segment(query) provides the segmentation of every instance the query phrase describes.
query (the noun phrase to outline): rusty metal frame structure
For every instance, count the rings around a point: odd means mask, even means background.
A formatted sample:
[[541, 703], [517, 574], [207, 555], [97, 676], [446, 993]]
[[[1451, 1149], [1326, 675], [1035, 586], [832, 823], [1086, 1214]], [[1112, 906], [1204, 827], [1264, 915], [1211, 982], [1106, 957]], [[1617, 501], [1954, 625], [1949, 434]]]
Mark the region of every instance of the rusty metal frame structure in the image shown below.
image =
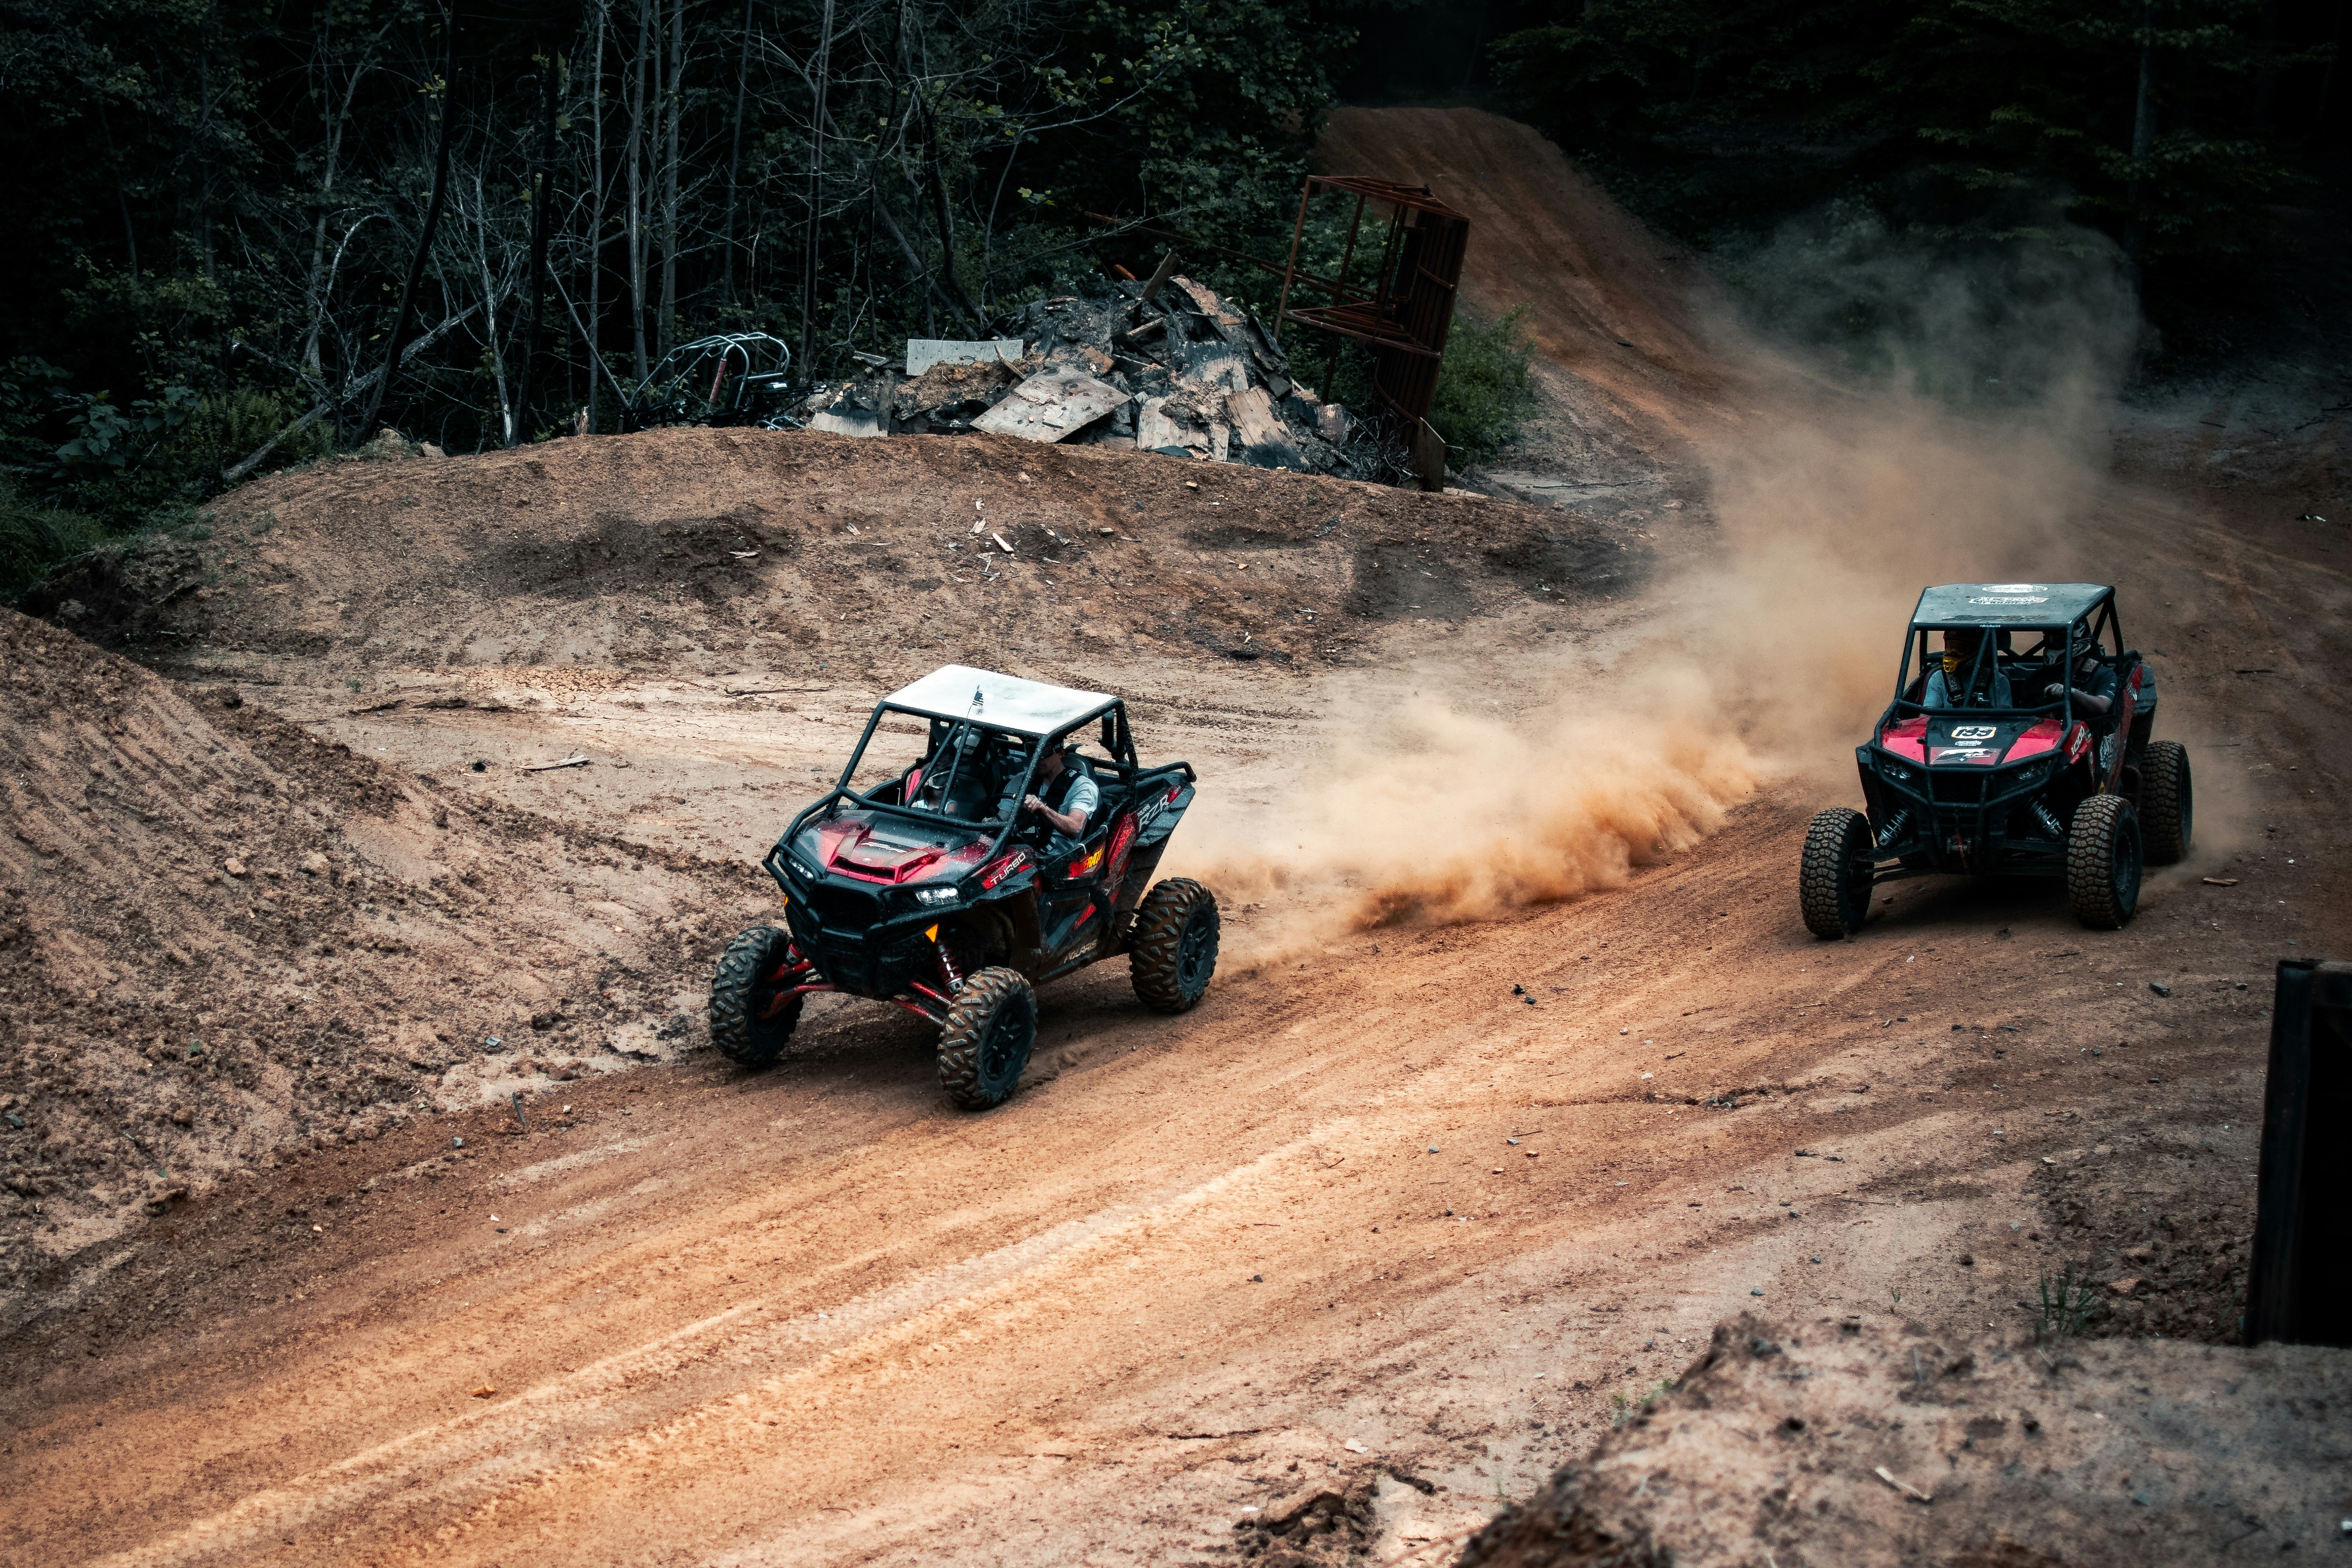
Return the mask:
[[[1336, 334], [1324, 380], [1327, 392], [1336, 371], [1339, 338], [1363, 342], [1373, 353], [1373, 418], [1409, 442], [1423, 431], [1454, 310], [1470, 226], [1467, 217], [1440, 201], [1430, 188], [1360, 176], [1309, 175], [1305, 181], [1277, 312], [1277, 331], [1294, 322]], [[1327, 191], [1354, 195], [1357, 201], [1337, 279], [1300, 272], [1298, 260], [1309, 204]], [[1349, 279], [1369, 205], [1383, 205], [1391, 212], [1378, 269], [1369, 293], [1352, 290]], [[1328, 295], [1329, 304], [1292, 308], [1292, 295], [1300, 283]]]

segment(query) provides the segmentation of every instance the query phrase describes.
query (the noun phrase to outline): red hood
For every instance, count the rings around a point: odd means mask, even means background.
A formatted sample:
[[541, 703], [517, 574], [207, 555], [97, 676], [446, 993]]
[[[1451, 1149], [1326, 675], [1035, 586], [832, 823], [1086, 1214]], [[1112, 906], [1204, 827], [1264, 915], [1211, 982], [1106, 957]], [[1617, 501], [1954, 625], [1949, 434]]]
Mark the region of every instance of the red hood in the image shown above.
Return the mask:
[[859, 879], [895, 884], [915, 882], [964, 868], [986, 853], [985, 840], [958, 843], [912, 826], [844, 816], [817, 826], [817, 860], [827, 869]]

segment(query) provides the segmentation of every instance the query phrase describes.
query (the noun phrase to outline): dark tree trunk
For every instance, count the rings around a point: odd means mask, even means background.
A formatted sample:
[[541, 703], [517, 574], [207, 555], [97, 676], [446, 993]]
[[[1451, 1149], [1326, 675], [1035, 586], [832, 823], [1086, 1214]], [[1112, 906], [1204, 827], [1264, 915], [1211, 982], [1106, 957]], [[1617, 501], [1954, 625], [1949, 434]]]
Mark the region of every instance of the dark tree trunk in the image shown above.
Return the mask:
[[803, 378], [813, 374], [814, 331], [818, 293], [818, 267], [821, 244], [821, 216], [826, 88], [835, 0], [825, 0], [822, 8], [810, 130], [809, 201], [803, 285], [802, 324], [795, 368]]
[[359, 426], [363, 433], [373, 427], [400, 363], [400, 351], [413, 320], [415, 299], [444, 207], [450, 160], [454, 107], [457, 15], [454, 4], [445, 16], [445, 63], [439, 127], [436, 135], [436, 174], [422, 229], [404, 286], [394, 328], [389, 338], [383, 369], [373, 389]]
[[557, 56], [551, 41], [542, 54], [541, 136], [534, 202], [529, 310], [515, 401], [516, 410], [513, 446], [526, 442], [533, 426], [533, 367], [541, 353], [543, 301], [548, 288], [547, 267], [550, 216], [552, 200], [558, 88]]
[[2127, 258], [2137, 267], [2146, 244], [2147, 224], [2144, 205], [2147, 165], [2152, 152], [2156, 128], [2156, 68], [2153, 49], [2154, 23], [2152, 5], [2144, 0], [2139, 8], [2141, 44], [2131, 149], [2132, 171], [2127, 185], [2127, 215], [2122, 244]]
[[745, 0], [739, 60], [738, 84], [728, 177], [725, 226], [723, 234], [721, 305], [731, 306], [735, 300], [735, 256], [737, 246], [738, 198], [746, 101], [753, 0]]

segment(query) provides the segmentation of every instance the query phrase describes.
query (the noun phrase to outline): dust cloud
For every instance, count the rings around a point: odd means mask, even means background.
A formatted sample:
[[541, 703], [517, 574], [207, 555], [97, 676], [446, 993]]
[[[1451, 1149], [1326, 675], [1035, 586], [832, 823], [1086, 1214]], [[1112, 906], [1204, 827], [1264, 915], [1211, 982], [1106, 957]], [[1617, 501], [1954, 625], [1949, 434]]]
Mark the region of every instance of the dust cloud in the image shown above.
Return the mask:
[[[1865, 294], [1920, 270], [1919, 294], [1936, 309], [1896, 319], [1869, 352], [1767, 335], [1750, 322], [1720, 322], [1741, 436], [1698, 454], [1681, 489], [1712, 512], [1712, 530], [1685, 541], [1636, 616], [1572, 645], [1483, 646], [1476, 657], [1328, 694], [1326, 739], [1291, 779], [1256, 803], [1205, 800], [1184, 868], [1211, 881], [1231, 906], [1265, 905], [1233, 945], [1247, 963], [1387, 924], [1469, 921], [1621, 886], [1637, 867], [1701, 841], [1760, 789], [1780, 786], [1798, 805], [1859, 804], [1851, 752], [1892, 693], [1907, 616], [1922, 586], [1952, 580], [2071, 580], [2085, 570], [2070, 535], [2101, 486], [2114, 390], [2137, 321], [2094, 257], [2069, 286], [2045, 267], [2019, 298], [2014, 279], [1951, 268], [1936, 277], [1847, 236], [1846, 261]], [[2008, 388], [1998, 396], [1951, 396], [1973, 379]], [[1812, 236], [1791, 245], [1818, 261]], [[1808, 301], [1832, 285], [1811, 279]]]

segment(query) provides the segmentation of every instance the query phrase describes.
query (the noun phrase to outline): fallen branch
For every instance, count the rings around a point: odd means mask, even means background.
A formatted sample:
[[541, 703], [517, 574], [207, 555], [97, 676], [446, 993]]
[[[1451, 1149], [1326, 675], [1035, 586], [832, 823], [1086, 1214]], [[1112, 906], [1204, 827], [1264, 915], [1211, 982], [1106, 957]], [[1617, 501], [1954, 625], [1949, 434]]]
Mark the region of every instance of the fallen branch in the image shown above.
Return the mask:
[[590, 761], [584, 753], [555, 762], [523, 765], [521, 771], [550, 771], [588, 765]]
[[734, 697], [770, 694], [814, 694], [823, 692], [829, 689], [820, 688], [783, 688], [741, 689], [721, 688], [722, 693]]
[[346, 709], [346, 716], [359, 716], [381, 712], [399, 708], [404, 705], [405, 698], [395, 698], [372, 705]]
[[[222, 468], [220, 477], [225, 484], [235, 484], [246, 477], [288, 438], [301, 432], [335, 409], [352, 402], [383, 375], [381, 366], [349, 384], [341, 395], [322, 400], [302, 416], [280, 429], [255, 451], [237, 463]], [[448, 318], [403, 348], [400, 362], [404, 366], [410, 359], [473, 315], [481, 306], [478, 303]]]

